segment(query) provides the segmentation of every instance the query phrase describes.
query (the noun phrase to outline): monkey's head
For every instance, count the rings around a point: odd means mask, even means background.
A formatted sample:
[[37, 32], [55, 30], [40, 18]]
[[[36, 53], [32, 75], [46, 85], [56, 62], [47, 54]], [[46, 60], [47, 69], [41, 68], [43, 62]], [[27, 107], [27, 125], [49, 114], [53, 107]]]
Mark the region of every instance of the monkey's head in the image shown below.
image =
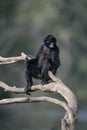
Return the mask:
[[46, 46], [51, 49], [55, 48], [57, 40], [56, 39], [53, 35], [47, 35], [44, 40], [44, 42], [45, 46]]

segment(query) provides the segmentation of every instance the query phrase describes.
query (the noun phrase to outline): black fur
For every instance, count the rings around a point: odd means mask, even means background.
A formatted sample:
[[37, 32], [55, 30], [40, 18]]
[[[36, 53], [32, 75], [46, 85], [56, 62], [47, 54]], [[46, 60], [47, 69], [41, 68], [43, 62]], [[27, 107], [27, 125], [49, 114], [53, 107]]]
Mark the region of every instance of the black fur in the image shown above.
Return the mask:
[[59, 54], [59, 49], [57, 45], [56, 44], [56, 38], [52, 35], [47, 35], [44, 40], [44, 42], [41, 46], [36, 55], [36, 57], [32, 58], [34, 59], [28, 60], [27, 57], [25, 62], [26, 64], [26, 69], [25, 73], [26, 77], [27, 85], [25, 88], [25, 92], [28, 94], [31, 94], [28, 92], [32, 92], [31, 87], [33, 84], [32, 77], [39, 79], [41, 79], [41, 81], [42, 85], [46, 84], [50, 82], [51, 82], [51, 80], [49, 76], [48, 75], [48, 71], [50, 71], [55, 75], [56, 72], [60, 65]]

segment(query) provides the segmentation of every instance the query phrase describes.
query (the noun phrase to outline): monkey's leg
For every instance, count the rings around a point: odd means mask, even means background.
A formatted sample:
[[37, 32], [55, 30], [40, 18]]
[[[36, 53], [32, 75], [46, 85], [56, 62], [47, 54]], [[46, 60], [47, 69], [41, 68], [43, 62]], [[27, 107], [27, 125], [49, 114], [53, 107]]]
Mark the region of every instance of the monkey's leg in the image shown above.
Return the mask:
[[47, 60], [45, 60], [43, 65], [42, 68], [42, 72], [41, 73], [42, 79], [41, 83], [42, 85], [52, 82], [52, 81], [48, 74], [48, 71], [51, 70], [51, 66]]
[[27, 86], [26, 84], [25, 90], [26, 94], [32, 95], [28, 92], [32, 92], [31, 87], [33, 84], [32, 80], [32, 76], [30, 74], [28, 70], [26, 70], [25, 73], [26, 80], [27, 82]]
[[27, 86], [25, 87], [25, 91], [28, 95], [29, 92], [32, 92], [31, 88], [33, 84], [32, 77], [39, 78], [40, 76], [39, 77], [40, 73], [37, 65], [37, 59], [33, 59], [29, 60], [26, 60], [25, 64], [26, 62], [25, 66], [26, 64], [25, 69], [26, 67], [25, 75], [27, 83]]

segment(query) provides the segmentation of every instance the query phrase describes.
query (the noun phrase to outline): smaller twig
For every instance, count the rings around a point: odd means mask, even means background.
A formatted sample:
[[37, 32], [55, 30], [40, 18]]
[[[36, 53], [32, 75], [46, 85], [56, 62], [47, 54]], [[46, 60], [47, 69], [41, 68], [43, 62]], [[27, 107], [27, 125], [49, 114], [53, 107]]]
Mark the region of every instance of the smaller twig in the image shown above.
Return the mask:
[[15, 86], [11, 87], [13, 86], [8, 86], [8, 85], [1, 81], [0, 82], [0, 88], [1, 86], [4, 90], [4, 91], [17, 93], [24, 93], [24, 91], [25, 93], [24, 88], [18, 88]]
[[24, 53], [22, 51], [21, 56], [13, 57], [5, 58], [0, 56], [0, 64], [9, 64], [14, 63], [21, 60], [25, 60], [25, 59], [27, 56], [29, 60], [31, 58], [29, 57]]

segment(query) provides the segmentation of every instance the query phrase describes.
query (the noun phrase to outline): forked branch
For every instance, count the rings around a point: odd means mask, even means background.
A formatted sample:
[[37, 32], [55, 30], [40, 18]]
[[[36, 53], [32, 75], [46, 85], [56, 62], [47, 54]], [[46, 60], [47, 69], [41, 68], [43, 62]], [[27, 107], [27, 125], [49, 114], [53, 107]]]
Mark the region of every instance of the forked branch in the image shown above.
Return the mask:
[[[75, 122], [77, 115], [76, 117], [77, 111], [77, 100], [75, 96], [71, 90], [59, 79], [54, 76], [50, 71], [49, 74], [49, 75], [54, 82], [51, 83], [46, 85], [38, 85], [32, 86], [31, 90], [32, 89], [34, 91], [41, 90], [39, 91], [52, 92], [57, 93], [61, 95], [63, 98], [64, 96], [65, 101], [63, 101], [49, 97], [28, 97], [14, 98], [4, 99], [0, 100], [0, 104], [4, 104], [17, 103], [24, 103], [28, 102], [26, 103], [35, 102], [42, 102], [42, 101], [54, 103], [54, 104], [59, 105], [64, 108], [66, 112], [64, 117], [62, 121], [64, 124], [65, 122], [65, 126], [67, 125], [74, 124], [74, 120]], [[24, 59], [28, 56], [23, 53], [21, 53], [21, 56], [16, 57], [12, 57], [8, 58], [0, 57], [0, 64], [7, 64], [14, 63], [20, 60], [26, 60]], [[25, 93], [24, 88], [18, 88], [15, 86], [9, 86], [1, 81], [0, 82], [0, 87], [1, 87], [6, 91], [12, 92], [15, 93]], [[62, 128], [62, 129], [66, 130], [68, 129]], [[28, 57], [29, 59], [31, 58], [29, 57]]]

